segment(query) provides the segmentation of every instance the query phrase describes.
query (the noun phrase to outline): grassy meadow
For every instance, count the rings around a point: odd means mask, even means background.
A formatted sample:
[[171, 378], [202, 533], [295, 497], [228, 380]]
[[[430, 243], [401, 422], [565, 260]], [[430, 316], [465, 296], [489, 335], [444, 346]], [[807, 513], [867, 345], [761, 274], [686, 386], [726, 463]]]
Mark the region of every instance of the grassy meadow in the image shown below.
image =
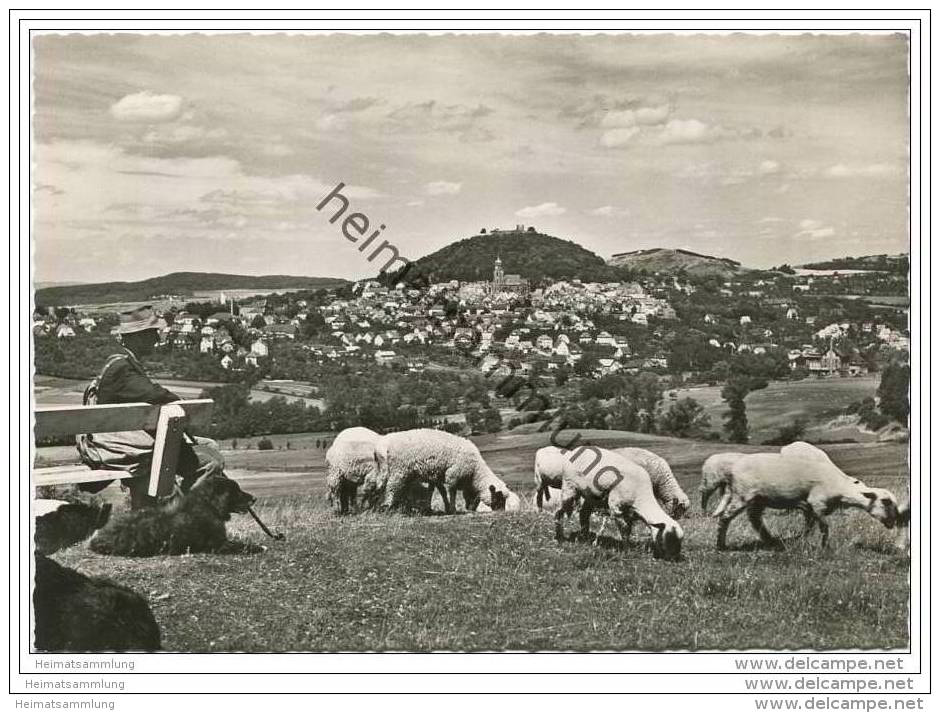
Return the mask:
[[[863, 442], [877, 439], [877, 435], [858, 429], [853, 418], [850, 425], [841, 424], [837, 420], [849, 404], [874, 396], [879, 383], [877, 374], [851, 378], [809, 379], [794, 382], [771, 381], [765, 389], [752, 392], [746, 398], [747, 415], [751, 442], [760, 443], [776, 436], [780, 429], [799, 419], [806, 420], [808, 440], [818, 441], [848, 439]], [[721, 399], [721, 386], [700, 386], [668, 392], [663, 408], [668, 408], [672, 400], [691, 397], [701, 404], [711, 419], [711, 429], [720, 433], [727, 404]]]
[[[768, 526], [787, 541], [784, 552], [761, 548], [744, 516], [732, 523], [727, 553], [714, 550], [716, 523], [698, 512], [697, 486], [702, 460], [729, 445], [605, 431], [589, 431], [581, 436], [602, 446], [633, 445], [650, 448], [668, 459], [693, 502], [693, 513], [682, 522], [686, 536], [680, 563], [654, 561], [647, 548], [645, 528], [635, 527], [633, 544], [622, 548], [613, 525], [606, 526], [596, 542], [554, 542], [552, 516], [546, 512], [413, 516], [366, 514], [341, 518], [330, 512], [324, 498], [322, 449], [226, 452], [232, 476], [259, 499], [256, 509], [269, 526], [286, 533], [286, 542], [268, 541], [248, 516], [234, 516], [229, 529], [234, 537], [268, 546], [267, 552], [252, 556], [200, 555], [138, 559], [98, 556], [79, 544], [56, 555], [56, 560], [90, 574], [108, 576], [148, 596], [163, 632], [164, 648], [173, 651], [562, 650], [854, 649], [907, 647], [908, 560], [893, 548], [895, 534], [857, 510], [833, 514], [831, 548], [819, 550], [817, 533], [808, 542], [796, 537], [803, 523], [800, 514], [768, 515]], [[907, 492], [906, 446], [875, 443], [825, 446], [833, 460], [848, 473], [901, 494]], [[497, 434], [476, 439], [488, 463], [531, 502], [533, 451], [548, 442], [546, 434]], [[603, 527], [603, 516], [594, 516], [595, 533]], [[110, 497], [120, 500], [119, 490], [109, 487]]]

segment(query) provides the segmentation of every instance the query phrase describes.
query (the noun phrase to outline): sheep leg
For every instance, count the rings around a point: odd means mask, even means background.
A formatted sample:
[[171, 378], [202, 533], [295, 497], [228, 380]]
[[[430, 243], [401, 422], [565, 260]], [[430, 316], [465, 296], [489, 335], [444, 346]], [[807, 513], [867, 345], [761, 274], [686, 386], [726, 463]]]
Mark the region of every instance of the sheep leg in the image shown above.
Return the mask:
[[429, 484], [430, 491], [429, 504], [433, 496], [433, 494], [435, 487], [440, 494], [444, 505], [445, 513], [450, 514], [455, 510], [455, 502], [453, 493], [449, 497], [447, 487], [442, 483], [438, 483], [434, 484]]
[[762, 516], [765, 509], [763, 506], [752, 505], [747, 508], [747, 512], [750, 523], [752, 527], [758, 534], [763, 543], [777, 547], [783, 546], [780, 540], [773, 535], [766, 527], [762, 519]]
[[831, 513], [832, 509], [826, 502], [812, 502], [808, 503], [812, 510], [815, 519], [821, 534], [821, 548], [828, 548], [829, 530], [829, 525], [825, 517]]
[[402, 479], [390, 477], [386, 486], [385, 495], [383, 502], [383, 510], [390, 511], [395, 509], [400, 503], [402, 493], [405, 489], [405, 484]]
[[716, 546], [718, 550], [723, 550], [727, 549], [726, 541], [727, 531], [731, 521], [746, 509], [746, 504], [738, 500], [734, 506], [729, 505], [723, 509], [719, 517]]
[[594, 540], [594, 545], [597, 546], [610, 518], [609, 512], [608, 514], [604, 514], [601, 524], [595, 535]]
[[580, 528], [580, 537], [586, 541], [590, 536], [590, 521], [593, 510], [593, 506], [586, 501], [582, 505], [579, 512]]
[[627, 511], [612, 515], [621, 537], [621, 548], [629, 547], [631, 543], [632, 531], [634, 523], [631, 514]]
[[717, 507], [711, 516], [714, 517], [720, 517], [723, 511], [727, 509], [734, 495], [733, 491], [729, 488], [720, 490], [722, 494]]
[[564, 525], [563, 521], [565, 517], [570, 517], [573, 511], [575, 503], [575, 498], [569, 498], [563, 500], [561, 505], [555, 514], [555, 540], [561, 543], [564, 539]]
[[804, 528], [800, 536], [804, 539], [810, 535], [816, 524], [816, 520], [815, 515], [811, 507], [805, 505], [800, 507], [804, 517]]

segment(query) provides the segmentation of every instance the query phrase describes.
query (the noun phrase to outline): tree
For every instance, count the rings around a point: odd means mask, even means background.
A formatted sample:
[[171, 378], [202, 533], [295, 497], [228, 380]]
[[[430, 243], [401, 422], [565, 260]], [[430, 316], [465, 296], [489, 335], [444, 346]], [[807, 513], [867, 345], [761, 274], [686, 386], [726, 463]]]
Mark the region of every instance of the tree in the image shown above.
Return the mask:
[[745, 398], [751, 391], [766, 388], [767, 382], [761, 379], [752, 377], [735, 377], [727, 382], [721, 392], [721, 396], [728, 404], [729, 409], [723, 416], [725, 423], [723, 427], [731, 442], [742, 443], [748, 443], [748, 423], [746, 413]]
[[556, 386], [562, 386], [567, 383], [570, 375], [570, 371], [567, 365], [562, 365], [556, 370], [555, 375], [555, 382]]
[[493, 433], [501, 430], [503, 425], [502, 418], [499, 412], [496, 408], [489, 408], [483, 414], [483, 429], [487, 432]]
[[659, 428], [661, 433], [682, 438], [695, 438], [702, 437], [706, 428], [710, 427], [710, 419], [701, 405], [694, 398], [683, 398], [672, 404], [669, 409], [661, 418]]
[[272, 441], [266, 437], [262, 437], [258, 442], [258, 451], [267, 450], [273, 450], [274, 448]]
[[879, 399], [879, 407], [882, 413], [906, 425], [908, 421], [910, 406], [908, 394], [910, 383], [910, 365], [896, 363], [885, 367], [877, 392]]
[[267, 325], [262, 315], [256, 315], [252, 320], [250, 326], [255, 329], [261, 329]]

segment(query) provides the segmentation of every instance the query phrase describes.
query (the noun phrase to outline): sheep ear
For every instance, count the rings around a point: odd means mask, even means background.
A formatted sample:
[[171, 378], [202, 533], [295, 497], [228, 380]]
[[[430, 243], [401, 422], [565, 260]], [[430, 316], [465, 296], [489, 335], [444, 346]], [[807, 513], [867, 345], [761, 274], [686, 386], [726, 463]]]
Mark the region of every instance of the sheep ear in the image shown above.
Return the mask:
[[877, 494], [873, 492], [866, 491], [861, 494], [873, 501], [877, 500]]
[[653, 523], [653, 526], [657, 528], [660, 534], [661, 533], [662, 533], [666, 526], [666, 523]]

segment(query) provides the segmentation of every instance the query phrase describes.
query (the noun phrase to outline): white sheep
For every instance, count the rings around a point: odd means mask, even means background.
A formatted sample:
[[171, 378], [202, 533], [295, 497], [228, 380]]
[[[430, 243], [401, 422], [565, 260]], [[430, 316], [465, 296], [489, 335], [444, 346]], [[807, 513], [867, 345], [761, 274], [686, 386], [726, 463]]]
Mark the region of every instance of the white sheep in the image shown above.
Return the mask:
[[897, 548], [903, 553], [910, 555], [911, 534], [911, 498], [909, 493], [900, 506], [897, 521], [898, 535], [896, 541]]
[[728, 526], [735, 517], [746, 510], [751, 524], [765, 543], [779, 545], [779, 541], [766, 528], [761, 517], [765, 508], [786, 509], [799, 508], [813, 517], [822, 534], [821, 545], [827, 547], [830, 528], [825, 518], [837, 508], [860, 508], [889, 528], [894, 526], [898, 518], [898, 505], [896, 497], [888, 490], [868, 487], [859, 480], [848, 477], [837, 466], [818, 458], [801, 458], [775, 453], [760, 453], [743, 456], [732, 465], [730, 482], [719, 515], [717, 543], [718, 549], [725, 549]]
[[332, 506], [338, 499], [340, 513], [345, 515], [349, 512], [350, 504], [354, 505], [358, 488], [369, 478], [374, 479], [375, 466], [374, 447], [380, 437], [378, 433], [363, 427], [353, 427], [341, 431], [335, 438], [326, 454], [328, 498]]
[[624, 447], [612, 450], [644, 468], [649, 474], [656, 499], [674, 519], [681, 519], [690, 506], [690, 500], [675, 477], [669, 464], [665, 459], [649, 450], [633, 447]]
[[544, 502], [551, 499], [551, 489], [561, 489], [563, 477], [566, 467], [570, 466], [571, 451], [567, 451], [555, 446], [545, 446], [536, 452], [534, 463], [534, 479], [536, 487], [536, 508], [542, 509]]
[[[680, 486], [667, 462], [655, 453], [642, 448], [619, 448], [612, 451], [645, 468], [650, 477], [655, 497], [673, 518], [680, 519], [689, 506], [689, 499]], [[536, 507], [541, 510], [545, 501], [551, 499], [551, 489], [560, 489], [566, 464], [579, 449], [566, 450], [553, 446], [546, 446], [536, 452], [534, 468], [534, 478], [537, 489], [536, 496]]]
[[416, 429], [383, 436], [375, 443], [374, 454], [377, 466], [375, 483], [369, 483], [369, 490], [375, 493], [384, 491], [384, 507], [390, 509], [400, 506], [410, 483], [417, 481], [425, 482], [440, 492], [447, 513], [455, 513], [457, 489], [462, 491], [468, 511], [483, 504], [490, 509], [519, 509], [519, 498], [513, 494], [504, 481], [493, 473], [474, 444], [465, 438], [434, 429]]
[[832, 464], [832, 462], [828, 455], [821, 449], [811, 444], [801, 441], [796, 441], [780, 448], [779, 454], [790, 457], [796, 457], [813, 459]]
[[675, 560], [679, 558], [683, 536], [682, 528], [661, 508], [654, 495], [650, 476], [643, 467], [615, 452], [586, 445], [573, 453], [574, 459], [568, 458], [563, 466], [561, 506], [555, 514], [555, 537], [560, 541], [564, 539], [564, 518], [570, 516], [579, 499], [583, 500], [579, 513], [582, 538], [590, 535], [590, 515], [596, 508], [606, 508], [620, 531], [624, 544], [629, 541], [633, 521], [638, 518], [649, 527], [652, 535], [654, 557]]
[[726, 452], [714, 454], [706, 459], [702, 466], [702, 479], [700, 485], [700, 490], [702, 510], [706, 511], [710, 497], [717, 490], [720, 498], [725, 495], [730, 476], [731, 469], [735, 462], [747, 454], [737, 452]]

